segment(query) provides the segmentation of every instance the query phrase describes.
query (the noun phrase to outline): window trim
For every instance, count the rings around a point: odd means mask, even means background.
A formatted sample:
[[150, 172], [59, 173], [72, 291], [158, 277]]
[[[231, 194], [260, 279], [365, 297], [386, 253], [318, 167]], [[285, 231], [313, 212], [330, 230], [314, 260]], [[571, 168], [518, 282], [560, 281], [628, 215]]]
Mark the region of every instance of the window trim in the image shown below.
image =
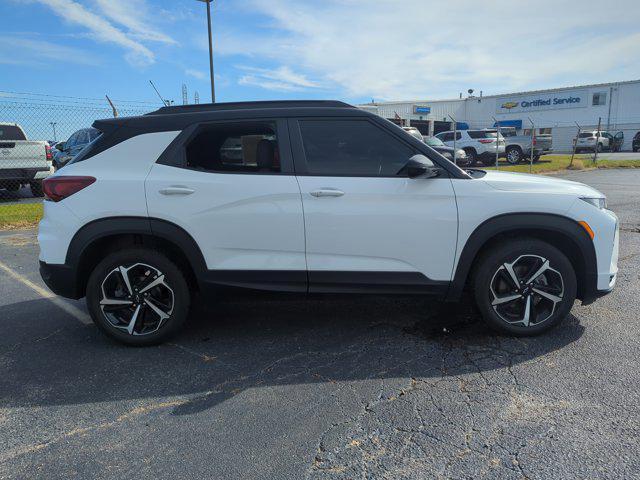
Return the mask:
[[[288, 127], [286, 119], [270, 117], [254, 118], [210, 121], [195, 123], [183, 129], [159, 157], [156, 163], [192, 171], [209, 174], [238, 175], [295, 175], [295, 172], [291, 150]], [[259, 124], [260, 123], [275, 123], [281, 172], [267, 171], [229, 171], [203, 170], [187, 166], [186, 155], [186, 148], [188, 143], [204, 130], [208, 128], [223, 125]]]
[[[425, 149], [418, 148], [398, 135], [393, 131], [380, 124], [375, 120], [367, 117], [345, 116], [338, 117], [328, 116], [307, 116], [303, 117], [288, 118], [290, 137], [291, 135], [291, 147], [294, 154], [296, 174], [298, 176], [326, 177], [347, 178], [384, 178], [407, 179], [407, 176], [399, 175], [374, 175], [352, 174], [327, 174], [309, 173], [307, 163], [306, 155], [300, 127], [300, 121], [310, 120], [315, 121], [364, 121], [379, 129], [415, 152], [414, 154], [419, 153], [424, 155], [431, 160], [435, 167], [440, 168], [442, 173], [439, 178], [448, 178], [449, 174], [448, 170], [442, 167], [441, 163], [433, 158], [432, 154], [426, 149], [431, 149], [425, 145]], [[420, 141], [411, 136], [416, 142]]]

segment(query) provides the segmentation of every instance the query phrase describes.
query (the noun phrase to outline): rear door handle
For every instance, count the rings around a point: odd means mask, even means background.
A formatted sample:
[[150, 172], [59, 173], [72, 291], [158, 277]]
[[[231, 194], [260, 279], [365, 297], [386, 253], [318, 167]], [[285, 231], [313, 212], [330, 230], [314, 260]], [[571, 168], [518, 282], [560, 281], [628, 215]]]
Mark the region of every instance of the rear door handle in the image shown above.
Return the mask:
[[159, 190], [159, 193], [163, 195], [189, 195], [195, 192], [195, 190], [187, 187], [181, 186], [170, 186], [172, 187], [167, 187]]
[[315, 197], [339, 197], [344, 195], [344, 192], [340, 190], [332, 188], [322, 188], [310, 192], [310, 196], [311, 195]]

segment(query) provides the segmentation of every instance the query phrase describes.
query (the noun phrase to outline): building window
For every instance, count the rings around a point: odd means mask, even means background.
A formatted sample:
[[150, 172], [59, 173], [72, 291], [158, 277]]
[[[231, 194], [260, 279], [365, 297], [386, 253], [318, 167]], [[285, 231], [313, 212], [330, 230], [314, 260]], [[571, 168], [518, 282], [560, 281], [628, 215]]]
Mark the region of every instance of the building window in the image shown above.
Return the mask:
[[599, 92], [593, 94], [592, 105], [595, 106], [606, 105], [606, 99], [607, 95], [606, 92]]
[[539, 130], [539, 134], [543, 134], [541, 135], [548, 134], [546, 135], [552, 134], [552, 129], [550, 128], [540, 128]]

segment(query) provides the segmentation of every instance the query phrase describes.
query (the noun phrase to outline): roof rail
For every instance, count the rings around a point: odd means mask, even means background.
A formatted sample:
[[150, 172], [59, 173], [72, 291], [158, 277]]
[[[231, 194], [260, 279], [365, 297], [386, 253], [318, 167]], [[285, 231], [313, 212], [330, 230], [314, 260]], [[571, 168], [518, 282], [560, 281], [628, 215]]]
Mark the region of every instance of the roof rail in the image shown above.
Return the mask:
[[230, 110], [235, 110], [277, 108], [314, 107], [320, 108], [324, 107], [335, 108], [357, 108], [341, 101], [325, 100], [284, 100], [282, 101], [263, 101], [241, 102], [215, 103], [184, 105], [162, 107], [155, 111], [150, 112], [145, 115], [159, 115], [215, 111]]

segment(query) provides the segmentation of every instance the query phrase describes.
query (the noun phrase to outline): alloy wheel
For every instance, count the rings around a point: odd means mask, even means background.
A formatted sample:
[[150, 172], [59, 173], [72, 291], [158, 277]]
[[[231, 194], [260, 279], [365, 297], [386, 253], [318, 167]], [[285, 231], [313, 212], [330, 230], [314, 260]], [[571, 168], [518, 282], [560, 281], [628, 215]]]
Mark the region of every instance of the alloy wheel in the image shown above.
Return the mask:
[[517, 164], [519, 163], [521, 159], [521, 155], [518, 149], [514, 148], [510, 149], [507, 153], [507, 161], [511, 164]]
[[548, 259], [537, 255], [521, 255], [514, 261], [510, 263], [506, 262], [499, 267], [493, 276], [490, 285], [491, 305], [497, 315], [508, 324], [530, 327], [536, 326], [548, 320], [555, 312], [559, 303], [563, 301], [564, 289], [564, 284], [562, 276], [559, 272], [551, 267]]
[[157, 331], [173, 313], [174, 305], [174, 292], [167, 282], [164, 274], [156, 268], [142, 263], [137, 263], [130, 266], [119, 266], [110, 271], [106, 276], [101, 285], [101, 293], [100, 308], [106, 320], [114, 327], [126, 332], [130, 335], [147, 335]]

